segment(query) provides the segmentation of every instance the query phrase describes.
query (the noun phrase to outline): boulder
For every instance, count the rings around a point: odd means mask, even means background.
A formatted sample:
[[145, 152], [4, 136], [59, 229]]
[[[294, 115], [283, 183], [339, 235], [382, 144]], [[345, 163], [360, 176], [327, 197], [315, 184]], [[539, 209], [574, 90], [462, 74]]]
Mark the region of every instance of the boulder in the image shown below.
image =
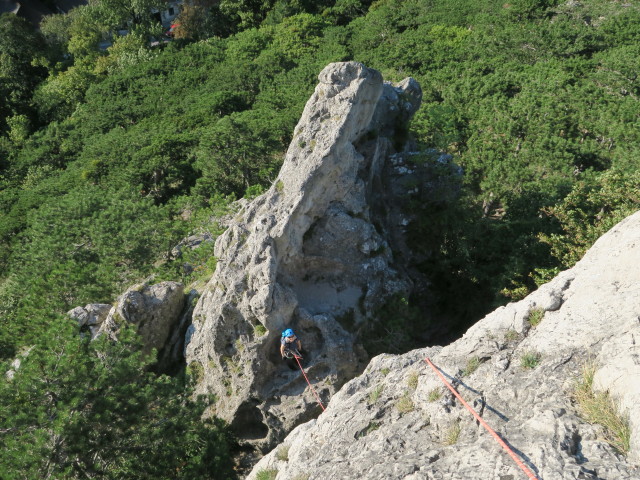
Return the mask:
[[[282, 444], [260, 460], [247, 479], [254, 480], [262, 470], [277, 470], [276, 479], [304, 478], [311, 480], [332, 478], [393, 479], [525, 479], [525, 474], [443, 384], [425, 361], [428, 356], [488, 424], [504, 439], [519, 458], [539, 479], [640, 479], [640, 268], [640, 215], [638, 211], [599, 239], [580, 262], [519, 302], [499, 308], [469, 329], [463, 337], [447, 346], [421, 349], [398, 356], [383, 354], [373, 359], [363, 374], [347, 383], [331, 400], [325, 412], [316, 419], [295, 428]], [[576, 397], [577, 385], [584, 381], [584, 367], [594, 370], [593, 392], [607, 392], [631, 426], [630, 449], [626, 457], [606, 442], [603, 425], [587, 421]]]
[[143, 340], [145, 353], [155, 349], [159, 350], [164, 347], [173, 329], [180, 317], [185, 304], [184, 286], [177, 282], [162, 282], [154, 285], [141, 284], [132, 287], [119, 297], [117, 303], [109, 312], [108, 316], [100, 326], [98, 334], [104, 333], [116, 339], [119, 328], [123, 322], [135, 325]]
[[76, 307], [68, 312], [66, 314], [76, 321], [81, 330], [86, 328], [90, 331], [92, 339], [96, 336], [102, 324], [106, 319], [112, 308], [112, 304], [89, 304], [84, 307]]

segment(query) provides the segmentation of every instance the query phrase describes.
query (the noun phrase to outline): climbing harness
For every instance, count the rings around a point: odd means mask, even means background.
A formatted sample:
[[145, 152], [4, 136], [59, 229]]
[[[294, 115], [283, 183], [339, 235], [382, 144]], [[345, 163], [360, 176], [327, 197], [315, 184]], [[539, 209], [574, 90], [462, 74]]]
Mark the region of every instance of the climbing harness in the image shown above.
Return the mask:
[[311, 384], [300, 362], [301, 356], [294, 354], [294, 357], [300, 369], [310, 388], [314, 394], [317, 400], [323, 411], [325, 411], [325, 408], [320, 398], [315, 390]]
[[288, 359], [292, 359], [296, 357], [302, 358], [302, 356], [298, 350], [296, 349], [290, 348], [286, 348], [284, 352], [284, 357]]
[[539, 480], [537, 476], [528, 468], [524, 464], [513, 451], [505, 442], [475, 411], [461, 396], [449, 382], [445, 378], [437, 367], [431, 362], [429, 358], [425, 358], [426, 363], [431, 367], [441, 380], [454, 395], [472, 414], [476, 419], [494, 438], [511, 457], [527, 476], [530, 480]]

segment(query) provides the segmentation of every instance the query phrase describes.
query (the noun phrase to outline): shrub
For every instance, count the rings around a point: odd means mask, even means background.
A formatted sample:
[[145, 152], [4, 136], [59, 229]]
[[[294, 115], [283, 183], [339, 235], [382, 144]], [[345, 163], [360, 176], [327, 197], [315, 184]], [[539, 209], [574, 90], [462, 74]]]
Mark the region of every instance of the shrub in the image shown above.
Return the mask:
[[541, 354], [537, 352], [530, 351], [523, 354], [521, 358], [521, 366], [524, 368], [532, 369], [538, 366], [540, 362], [541, 358]]

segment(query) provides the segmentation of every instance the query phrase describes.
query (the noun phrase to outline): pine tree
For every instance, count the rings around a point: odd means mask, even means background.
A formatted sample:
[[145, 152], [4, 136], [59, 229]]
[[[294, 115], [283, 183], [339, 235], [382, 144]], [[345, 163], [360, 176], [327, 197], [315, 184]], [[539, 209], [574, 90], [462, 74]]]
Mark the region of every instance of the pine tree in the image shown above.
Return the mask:
[[23, 352], [21, 363], [11, 378], [3, 376], [0, 388], [0, 477], [7, 480], [28, 479], [124, 478], [151, 479], [233, 478], [229, 448], [229, 438], [224, 424], [216, 419], [200, 420], [207, 405], [203, 399], [193, 400], [177, 379], [154, 374], [149, 369], [154, 357], [142, 355], [138, 335], [130, 329], [123, 331], [117, 343], [103, 337], [93, 341], [78, 335], [77, 330], [68, 320], [63, 320], [51, 328], [42, 338], [42, 342]]

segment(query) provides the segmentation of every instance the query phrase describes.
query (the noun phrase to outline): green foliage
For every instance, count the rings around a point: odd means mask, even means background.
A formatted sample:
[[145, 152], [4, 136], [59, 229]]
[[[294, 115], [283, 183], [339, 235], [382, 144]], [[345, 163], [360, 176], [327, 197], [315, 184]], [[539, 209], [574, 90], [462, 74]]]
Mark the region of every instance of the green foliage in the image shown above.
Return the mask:
[[96, 186], [86, 186], [59, 197], [56, 203], [45, 204], [29, 212], [26, 219], [28, 226], [18, 236], [22, 244], [20, 249], [11, 255], [13, 278], [10, 289], [13, 293], [5, 292], [13, 298], [18, 294], [19, 300], [4, 306], [12, 311], [5, 327], [8, 333], [20, 330], [23, 334], [13, 339], [24, 345], [36, 339], [43, 325], [54, 319], [57, 312], [62, 313], [76, 306], [94, 301], [108, 303], [124, 288], [146, 273], [150, 273], [154, 259], [179, 240], [183, 232], [174, 229], [167, 209], [154, 206], [152, 201], [127, 191], [109, 192]]
[[107, 48], [108, 55], [97, 59], [95, 70], [98, 74], [103, 73], [107, 73], [139, 64], [149, 60], [155, 55], [147, 49], [147, 45], [148, 41], [145, 36], [137, 33], [132, 33], [116, 38], [111, 46]]
[[328, 24], [321, 18], [305, 13], [286, 18], [276, 27], [274, 37], [274, 47], [283, 52], [288, 60], [298, 60], [302, 57], [315, 51], [320, 44], [323, 30]]
[[130, 22], [131, 27], [134, 31], [148, 34], [157, 30], [160, 24], [153, 18], [153, 10], [160, 10], [164, 7], [163, 0], [132, 0], [125, 2], [117, 0], [95, 0], [90, 3], [87, 9], [89, 13], [87, 14], [106, 30], [113, 30]]
[[246, 189], [261, 182], [267, 182], [270, 177], [274, 176], [281, 159], [272, 155], [279, 143], [270, 127], [269, 112], [264, 112], [238, 113], [223, 118], [201, 138], [196, 165], [201, 174], [194, 191], [207, 198], [217, 192], [242, 196]]
[[574, 265], [597, 239], [617, 223], [640, 208], [640, 172], [625, 172], [617, 170], [611, 170], [596, 177], [586, 179], [576, 184], [571, 192], [558, 204], [545, 210], [548, 214], [559, 221], [563, 233], [541, 236], [542, 240], [550, 244], [552, 253], [561, 261], [562, 265], [568, 268]]
[[533, 351], [528, 351], [521, 355], [520, 362], [521, 366], [526, 369], [532, 369], [538, 366], [540, 362], [542, 357], [540, 353]]
[[31, 114], [30, 99], [33, 91], [38, 83], [46, 74], [46, 69], [42, 66], [47, 63], [44, 57], [44, 40], [26, 20], [10, 13], [2, 13], [0, 19], [0, 135], [6, 132], [8, 128], [5, 118], [15, 115], [27, 115]]
[[82, 66], [73, 66], [68, 69], [56, 75], [51, 76], [44, 82], [40, 84], [34, 95], [33, 100], [37, 108], [40, 121], [47, 123], [54, 121], [59, 121], [63, 120], [72, 114], [77, 106], [83, 99], [86, 91], [94, 80], [94, 74], [89, 70]]
[[148, 372], [152, 359], [141, 354], [138, 336], [130, 330], [122, 330], [118, 343], [112, 343], [104, 337], [92, 342], [78, 335], [70, 321], [62, 319], [44, 334], [41, 340], [23, 356], [13, 379], [0, 383], [0, 417], [3, 427], [0, 433], [0, 471], [7, 480], [23, 478], [138, 478], [214, 478], [233, 478], [229, 453], [229, 438], [224, 423], [214, 419], [202, 421], [201, 416], [207, 405], [203, 400], [190, 400], [190, 393], [184, 390], [177, 380]]

